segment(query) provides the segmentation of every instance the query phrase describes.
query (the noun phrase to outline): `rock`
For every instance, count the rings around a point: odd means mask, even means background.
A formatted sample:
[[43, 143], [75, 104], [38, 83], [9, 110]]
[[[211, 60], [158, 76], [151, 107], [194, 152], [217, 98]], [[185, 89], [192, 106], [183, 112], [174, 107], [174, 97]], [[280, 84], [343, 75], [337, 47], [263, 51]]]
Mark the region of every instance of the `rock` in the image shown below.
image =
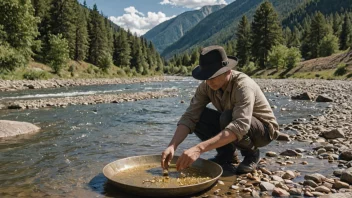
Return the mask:
[[351, 198], [352, 196], [352, 192], [349, 192], [345, 193], [340, 193], [325, 195], [324, 195], [319, 198]]
[[296, 148], [295, 150], [296, 152], [301, 153], [305, 152], [305, 149], [301, 148]]
[[274, 188], [273, 193], [272, 191], [272, 196], [283, 197], [289, 197], [290, 195], [287, 191], [280, 188]]
[[348, 183], [337, 180], [336, 180], [334, 184], [333, 183], [333, 188], [338, 189], [345, 188], [349, 188], [349, 184]]
[[275, 140], [282, 141], [291, 141], [291, 140], [288, 134], [284, 134], [286, 133], [279, 132], [278, 138]]
[[310, 186], [314, 188], [318, 187], [318, 184], [316, 183], [312, 180], [305, 180], [303, 184], [305, 186]]
[[239, 188], [239, 186], [235, 185], [233, 185], [232, 184], [231, 189], [238, 190]]
[[324, 193], [320, 192], [311, 192], [314, 196], [319, 197], [325, 195]]
[[9, 137], [24, 134], [35, 132], [36, 132], [40, 130], [40, 128], [30, 123], [24, 122], [13, 121], [5, 120], [0, 120], [0, 138]]
[[323, 133], [320, 135], [327, 139], [328, 139], [344, 138], [345, 137], [344, 133], [342, 129], [338, 128], [339, 129], [334, 129], [330, 131], [321, 132]]
[[322, 180], [323, 182], [326, 178], [326, 177], [318, 173], [313, 173], [315, 174], [305, 175], [304, 179], [308, 180], [312, 180], [317, 183], [322, 183]]
[[6, 107], [9, 109], [24, 109], [22, 108], [24, 107], [19, 104], [11, 104]]
[[285, 181], [280, 177], [276, 175], [273, 175], [272, 178], [272, 180], [280, 182], [281, 182]]
[[310, 197], [314, 197], [314, 195], [309, 191], [304, 191], [304, 196]]
[[287, 171], [286, 171], [284, 175], [281, 177], [284, 179], [294, 179], [296, 176], [294, 172], [290, 170], [289, 170]]
[[292, 95], [291, 99], [298, 100], [314, 100], [314, 95], [312, 93], [308, 92], [305, 92], [299, 95], [293, 96]]
[[343, 160], [350, 161], [352, 160], [352, 151], [348, 150], [350, 151], [345, 151], [340, 154], [339, 159]]
[[302, 189], [298, 188], [291, 188], [289, 191], [290, 195], [296, 195], [301, 196], [302, 194]]
[[252, 190], [251, 195], [253, 198], [260, 198], [260, 197], [259, 193], [255, 190]]
[[252, 192], [252, 189], [250, 188], [245, 188], [244, 187], [243, 192]]
[[274, 185], [268, 182], [261, 182], [259, 188], [260, 186], [261, 191], [274, 191], [272, 190], [276, 187]]
[[345, 170], [343, 169], [338, 169], [333, 172], [334, 176], [339, 177], [341, 176], [343, 171]]
[[330, 193], [330, 189], [325, 186], [319, 186], [315, 188], [315, 191], [326, 193]]
[[289, 149], [281, 153], [280, 154], [280, 155], [287, 156], [299, 156], [300, 154], [294, 150]]
[[220, 180], [218, 180], [218, 184], [220, 185], [224, 185], [224, 182]]
[[325, 95], [318, 95], [317, 99], [316, 97], [316, 102], [333, 102], [333, 99]]
[[341, 181], [349, 183], [347, 184], [352, 184], [352, 168], [350, 168], [346, 169], [346, 170], [342, 172], [340, 180], [341, 178]]
[[277, 157], [277, 154], [275, 152], [271, 151], [270, 151], [266, 153], [266, 156], [271, 157]]
[[309, 163], [306, 161], [302, 161], [301, 164], [306, 165]]

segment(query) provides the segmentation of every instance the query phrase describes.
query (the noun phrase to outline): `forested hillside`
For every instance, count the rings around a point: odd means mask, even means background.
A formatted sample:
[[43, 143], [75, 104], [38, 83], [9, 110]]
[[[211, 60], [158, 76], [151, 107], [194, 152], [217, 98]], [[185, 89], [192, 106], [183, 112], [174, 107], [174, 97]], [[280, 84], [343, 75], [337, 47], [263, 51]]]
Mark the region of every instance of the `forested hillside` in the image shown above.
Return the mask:
[[152, 43], [143, 38], [140, 38], [126, 31], [114, 24], [99, 12], [98, 8], [95, 4], [92, 8], [88, 8], [85, 3], [81, 6], [77, 0], [8, 0], [0, 2], [0, 72], [4, 73], [12, 71], [19, 67], [26, 68], [29, 62], [33, 60], [48, 65], [52, 68], [52, 73], [60, 74], [61, 70], [65, 69], [74, 74], [76, 68], [68, 65], [70, 60], [87, 62], [93, 66], [97, 66], [101, 72], [108, 72], [109, 68], [118, 66], [122, 75], [145, 75], [163, 71], [163, 62]]
[[[291, 20], [284, 19], [284, 21], [292, 21], [292, 27], [283, 25], [279, 14], [270, 2], [266, 1], [257, 8], [251, 20], [244, 14], [233, 33], [235, 38], [225, 43], [217, 43], [224, 46], [228, 54], [235, 54], [239, 59], [238, 69], [250, 74], [255, 71], [269, 69], [273, 68], [277, 71], [282, 70], [288, 70], [275, 77], [285, 78], [288, 71], [300, 64], [301, 60], [308, 60], [332, 55], [336, 53], [348, 54], [347, 50], [352, 48], [352, 10], [345, 1], [340, 1], [342, 7], [334, 6], [335, 11], [330, 10], [325, 15], [318, 10], [319, 6], [328, 6], [325, 0], [307, 2], [297, 9], [300, 11], [293, 11], [288, 16]], [[185, 73], [190, 74], [191, 70], [198, 64], [199, 47], [193, 49], [191, 53], [187, 52], [177, 54], [167, 61], [165, 71], [169, 73]], [[335, 76], [347, 76], [352, 77], [349, 73], [352, 66], [349, 61], [339, 63], [333, 62], [338, 71], [328, 71]], [[301, 21], [297, 19], [302, 13], [306, 13], [307, 16]], [[311, 11], [312, 6], [316, 8]]]
[[152, 41], [157, 51], [161, 53], [164, 49], [172, 44], [182, 37], [188, 31], [192, 28], [199, 22], [207, 16], [212, 13], [226, 6], [224, 5], [215, 5], [213, 6], [203, 6], [200, 10], [188, 11], [181, 14], [175, 17], [156, 26], [145, 34], [142, 36], [148, 40]]
[[[264, 1], [261, 0], [237, 0], [232, 3], [228, 5], [220, 11], [215, 13], [211, 14], [204, 19], [200, 22], [192, 29], [174, 44], [167, 48], [162, 52], [162, 56], [166, 58], [170, 58], [175, 54], [181, 53], [187, 50], [190, 50], [198, 46], [204, 46], [214, 44], [225, 44], [226, 42], [235, 38], [235, 34], [237, 27], [237, 25], [243, 15], [246, 15], [249, 20], [251, 20], [257, 7]], [[273, 4], [276, 10], [279, 14], [279, 19], [281, 19], [288, 15], [292, 11], [299, 7], [305, 0], [270, 0]]]

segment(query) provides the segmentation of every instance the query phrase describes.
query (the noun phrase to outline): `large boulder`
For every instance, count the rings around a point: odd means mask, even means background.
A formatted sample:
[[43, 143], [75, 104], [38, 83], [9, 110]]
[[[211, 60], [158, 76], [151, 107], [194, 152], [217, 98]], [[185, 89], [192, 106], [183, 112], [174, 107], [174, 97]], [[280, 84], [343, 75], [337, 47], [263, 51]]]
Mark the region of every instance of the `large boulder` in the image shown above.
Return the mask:
[[313, 96], [315, 95], [309, 92], [304, 92], [304, 93], [297, 95], [291, 97], [291, 99], [296, 100], [311, 100], [313, 101], [315, 96]]
[[0, 120], [0, 138], [9, 137], [24, 134], [35, 132], [36, 132], [40, 130], [40, 128], [30, 123], [24, 122], [13, 121], [5, 120]]
[[333, 99], [328, 96], [324, 95], [318, 95], [317, 99], [316, 97], [316, 102], [333, 102]]
[[321, 137], [322, 136], [327, 139], [333, 139], [340, 138], [344, 138], [345, 136], [343, 129], [339, 128], [335, 129], [329, 131], [325, 131], [321, 133]]

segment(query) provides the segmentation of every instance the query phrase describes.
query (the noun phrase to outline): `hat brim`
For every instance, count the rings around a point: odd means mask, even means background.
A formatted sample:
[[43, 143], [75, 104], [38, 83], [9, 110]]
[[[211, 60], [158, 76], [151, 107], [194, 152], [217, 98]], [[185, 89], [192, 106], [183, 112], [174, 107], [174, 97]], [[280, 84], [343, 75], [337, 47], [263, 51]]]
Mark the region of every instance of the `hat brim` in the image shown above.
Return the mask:
[[201, 68], [199, 65], [192, 71], [192, 75], [195, 79], [202, 80], [206, 80], [217, 77], [218, 76], [230, 70], [235, 68], [238, 63], [237, 58], [233, 56], [227, 56], [228, 58], [229, 64], [226, 66], [219, 69], [215, 68], [215, 70], [201, 70]]

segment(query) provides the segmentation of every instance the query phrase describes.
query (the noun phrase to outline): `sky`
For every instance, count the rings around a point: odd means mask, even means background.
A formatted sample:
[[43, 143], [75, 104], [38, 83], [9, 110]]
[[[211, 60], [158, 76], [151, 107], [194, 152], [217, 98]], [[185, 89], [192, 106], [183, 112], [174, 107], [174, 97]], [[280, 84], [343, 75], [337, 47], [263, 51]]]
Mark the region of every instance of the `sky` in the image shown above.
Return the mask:
[[[112, 21], [121, 27], [134, 33], [140, 36], [144, 34], [151, 29], [157, 25], [178, 15], [186, 11], [199, 9], [203, 6], [208, 5], [229, 4], [235, 0], [86, 0], [87, 6], [91, 9], [95, 3], [99, 10]], [[80, 4], [85, 0], [79, 0]]]

